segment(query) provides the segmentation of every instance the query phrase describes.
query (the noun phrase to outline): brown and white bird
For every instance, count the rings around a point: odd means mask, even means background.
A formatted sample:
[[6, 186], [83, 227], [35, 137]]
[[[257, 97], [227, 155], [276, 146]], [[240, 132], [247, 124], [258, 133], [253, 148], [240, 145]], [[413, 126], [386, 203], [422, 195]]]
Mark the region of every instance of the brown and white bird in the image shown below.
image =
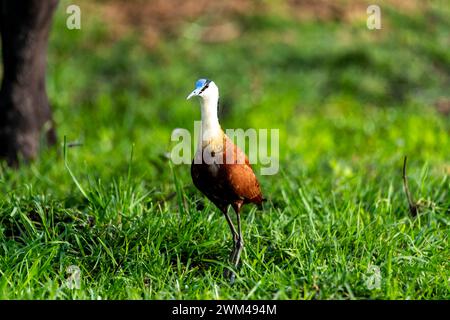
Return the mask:
[[[234, 247], [231, 254], [230, 259], [235, 268], [238, 264], [244, 244], [241, 225], [240, 214], [241, 208], [244, 204], [253, 203], [259, 206], [264, 201], [258, 181], [244, 152], [234, 144], [228, 136], [222, 130], [217, 116], [219, 96], [219, 89], [213, 81], [205, 79], [201, 79], [196, 82], [196, 88], [186, 99], [196, 96], [200, 97], [201, 113], [201, 129], [196, 153], [191, 166], [191, 174], [194, 185], [222, 211], [230, 228], [234, 242]], [[231, 204], [237, 216], [237, 231], [228, 213], [228, 209]], [[230, 273], [225, 269], [225, 277]], [[231, 275], [233, 281], [235, 274]]]

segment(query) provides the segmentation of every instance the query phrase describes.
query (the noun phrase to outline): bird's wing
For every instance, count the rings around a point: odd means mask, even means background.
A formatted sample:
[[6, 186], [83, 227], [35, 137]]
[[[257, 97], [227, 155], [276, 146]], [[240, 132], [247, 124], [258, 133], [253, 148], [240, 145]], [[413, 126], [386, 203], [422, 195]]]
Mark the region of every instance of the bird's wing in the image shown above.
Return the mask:
[[233, 163], [225, 163], [221, 168], [221, 174], [230, 192], [240, 198], [251, 202], [260, 203], [263, 199], [259, 183], [246, 155], [242, 150], [232, 143], [232, 142], [227, 136], [226, 141], [227, 144], [232, 144], [232, 148], [226, 148], [226, 152], [232, 150], [233, 150]]
[[223, 168], [224, 174], [227, 178], [223, 179], [227, 181], [227, 187], [230, 193], [235, 195], [237, 197], [249, 202], [261, 203], [263, 199], [259, 183], [253, 171], [249, 165], [245, 164], [232, 164], [230, 165], [224, 165]]

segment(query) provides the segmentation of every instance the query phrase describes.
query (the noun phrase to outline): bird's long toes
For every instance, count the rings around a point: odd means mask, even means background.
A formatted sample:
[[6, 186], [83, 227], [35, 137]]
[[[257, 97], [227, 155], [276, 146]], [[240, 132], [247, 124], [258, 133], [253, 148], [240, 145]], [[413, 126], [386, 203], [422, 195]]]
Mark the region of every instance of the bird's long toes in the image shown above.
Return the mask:
[[226, 268], [223, 273], [224, 278], [231, 278], [233, 276], [234, 272], [234, 271], [229, 268]]
[[235, 281], [236, 274], [233, 272], [232, 271], [230, 278], [230, 284], [233, 285]]
[[225, 279], [229, 279], [231, 285], [232, 284], [235, 282], [236, 275], [235, 271], [232, 270], [228, 268], [227, 267], [224, 271], [223, 275]]

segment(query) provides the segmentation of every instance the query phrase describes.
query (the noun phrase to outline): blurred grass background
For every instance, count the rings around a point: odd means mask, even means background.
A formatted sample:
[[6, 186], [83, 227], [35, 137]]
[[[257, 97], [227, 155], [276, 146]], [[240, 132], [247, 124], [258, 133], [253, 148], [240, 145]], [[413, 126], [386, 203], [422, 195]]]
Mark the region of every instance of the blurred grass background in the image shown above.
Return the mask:
[[[0, 277], [0, 298], [199, 298], [449, 298], [449, 236], [450, 109], [450, 8], [446, 1], [312, 1], [304, 0], [280, 1], [161, 1], [80, 1], [82, 30], [69, 30], [66, 26], [68, 0], [59, 2], [49, 44], [48, 89], [60, 140], [82, 142], [82, 146], [68, 149], [68, 164], [89, 195], [84, 198], [64, 166], [61, 147], [43, 151], [39, 160], [18, 170], [0, 168]], [[172, 168], [164, 156], [170, 149], [170, 134], [175, 127], [193, 130], [193, 121], [201, 119], [198, 105], [184, 100], [199, 77], [214, 79], [221, 91], [220, 121], [224, 128], [280, 128], [280, 174], [259, 177], [269, 203], [264, 213], [249, 212], [245, 223], [247, 246], [243, 271], [236, 290], [220, 278], [222, 264], [228, 254], [228, 229], [217, 212], [193, 187], [186, 164]], [[401, 170], [404, 155], [408, 155], [411, 190], [422, 206], [420, 217], [411, 221], [402, 189]], [[73, 291], [62, 288], [69, 264], [79, 265], [85, 277], [83, 290]], [[379, 265], [384, 276], [381, 289], [369, 291], [363, 282], [371, 264]], [[381, 8], [382, 30], [369, 30], [366, 26], [368, 4], [378, 4]]]

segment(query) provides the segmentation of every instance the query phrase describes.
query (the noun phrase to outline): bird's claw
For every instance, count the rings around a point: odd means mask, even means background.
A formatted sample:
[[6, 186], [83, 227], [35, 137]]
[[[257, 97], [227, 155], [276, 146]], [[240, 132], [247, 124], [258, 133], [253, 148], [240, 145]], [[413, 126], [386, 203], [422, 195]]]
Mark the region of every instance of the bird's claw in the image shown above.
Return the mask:
[[233, 272], [232, 271], [230, 278], [230, 285], [233, 285], [235, 281], [236, 274]]
[[229, 278], [231, 286], [233, 284], [234, 284], [236, 276], [235, 272], [227, 268], [227, 269], [224, 270], [224, 278]]

